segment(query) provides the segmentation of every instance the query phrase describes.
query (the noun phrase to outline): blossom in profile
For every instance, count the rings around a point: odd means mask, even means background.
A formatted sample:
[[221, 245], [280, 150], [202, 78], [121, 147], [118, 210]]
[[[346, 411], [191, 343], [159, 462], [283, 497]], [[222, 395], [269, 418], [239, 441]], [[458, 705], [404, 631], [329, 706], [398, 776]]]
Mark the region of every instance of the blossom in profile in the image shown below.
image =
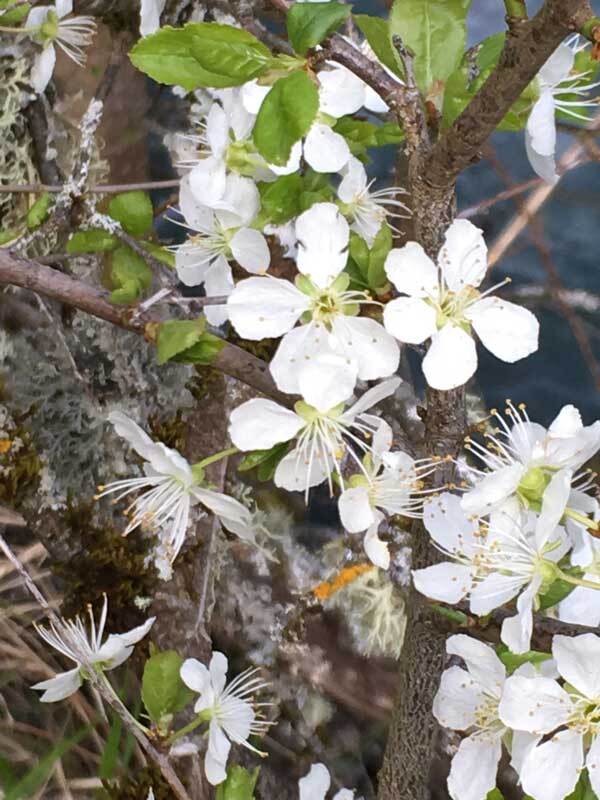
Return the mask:
[[166, 5], [166, 0], [141, 0], [140, 17], [140, 35], [146, 36], [156, 32], [160, 26], [160, 17]]
[[55, 44], [71, 59], [81, 67], [85, 64], [86, 56], [84, 50], [91, 42], [97, 25], [91, 16], [71, 16], [73, 8], [73, 0], [57, 0], [53, 6], [36, 6], [30, 10], [25, 26], [43, 46], [42, 52], [36, 56], [31, 73], [31, 82], [36, 93], [43, 93], [50, 80], [54, 70], [56, 59]]
[[254, 695], [268, 685], [257, 675], [258, 669], [248, 669], [227, 684], [228, 660], [224, 654], [214, 651], [208, 668], [196, 659], [187, 659], [181, 666], [180, 674], [183, 681], [191, 690], [199, 695], [194, 707], [194, 712], [209, 723], [208, 745], [204, 765], [206, 777], [211, 785], [218, 785], [227, 778], [226, 766], [232, 743], [241, 745], [258, 754], [264, 755], [249, 743], [250, 736], [261, 735], [267, 731], [271, 723], [261, 718], [260, 709], [270, 704], [255, 702]]
[[[331, 785], [331, 779], [329, 771], [324, 764], [318, 763], [312, 765], [307, 775], [300, 779], [298, 783], [299, 791], [299, 800], [325, 800], [328, 791]], [[355, 795], [354, 791], [342, 787], [332, 798], [332, 800], [353, 800]]]
[[449, 390], [465, 384], [477, 369], [477, 354], [473, 331], [493, 355], [506, 362], [513, 363], [535, 352], [538, 347], [539, 323], [530, 311], [517, 305], [490, 295], [498, 286], [481, 293], [478, 289], [485, 276], [487, 268], [487, 248], [481, 231], [467, 220], [458, 219], [448, 228], [436, 265], [418, 242], [410, 242], [403, 247], [392, 249], [387, 256], [385, 267], [388, 278], [403, 296], [389, 302], [384, 309], [384, 323], [387, 330], [401, 342], [419, 345], [431, 340], [422, 365], [427, 383], [434, 389]]
[[86, 677], [86, 671], [90, 666], [99, 672], [109, 671], [117, 667], [129, 658], [135, 646], [149, 631], [155, 621], [155, 617], [151, 617], [143, 624], [125, 633], [119, 634], [109, 634], [103, 643], [108, 607], [106, 594], [97, 626], [90, 606], [89, 611], [89, 625], [87, 629], [84, 621], [78, 616], [73, 620], [61, 620], [60, 626], [53, 623], [48, 628], [36, 626], [37, 631], [44, 641], [67, 658], [75, 663], [77, 667], [36, 684], [31, 688], [43, 691], [40, 702], [55, 702], [69, 697], [80, 688]]

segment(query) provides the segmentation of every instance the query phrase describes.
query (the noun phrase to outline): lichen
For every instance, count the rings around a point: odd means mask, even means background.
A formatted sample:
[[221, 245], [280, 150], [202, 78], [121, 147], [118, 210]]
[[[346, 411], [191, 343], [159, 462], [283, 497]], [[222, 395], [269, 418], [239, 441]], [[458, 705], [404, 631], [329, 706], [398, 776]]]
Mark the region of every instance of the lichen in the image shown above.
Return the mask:
[[0, 502], [10, 508], [19, 509], [22, 505], [23, 499], [36, 490], [40, 482], [40, 475], [43, 467], [43, 463], [34, 445], [24, 422], [26, 415], [14, 419], [5, 406], [0, 405]]

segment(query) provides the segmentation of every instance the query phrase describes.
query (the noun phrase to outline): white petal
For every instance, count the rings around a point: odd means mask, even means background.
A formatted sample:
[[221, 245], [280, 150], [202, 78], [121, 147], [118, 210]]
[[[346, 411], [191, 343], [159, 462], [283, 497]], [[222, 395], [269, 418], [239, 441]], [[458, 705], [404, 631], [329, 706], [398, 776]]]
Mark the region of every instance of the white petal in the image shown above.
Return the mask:
[[146, 36], [156, 32], [160, 26], [160, 17], [166, 4], [166, 0], [141, 0], [140, 23], [140, 35]]
[[25, 28], [38, 28], [45, 22], [49, 11], [54, 10], [52, 6], [40, 6], [42, 5], [31, 8], [26, 19]]
[[354, 800], [355, 795], [354, 791], [346, 789], [341, 789], [333, 796], [333, 800]]
[[280, 336], [292, 329], [299, 318], [309, 305], [308, 297], [297, 290], [293, 284], [286, 280], [269, 277], [252, 277], [239, 282], [228, 299], [228, 310], [230, 321], [239, 335], [246, 339], [257, 340]]
[[209, 740], [207, 752], [205, 758], [205, 772], [208, 782], [212, 785], [217, 785], [223, 782], [227, 777], [226, 766], [231, 744], [218, 724], [213, 717], [210, 723], [209, 730]]
[[541, 738], [541, 736], [522, 731], [515, 730], [512, 734], [511, 749], [511, 765], [516, 772], [520, 775], [524, 761], [527, 757], [533, 748], [537, 745]]
[[145, 460], [149, 460], [155, 448], [155, 444], [142, 428], [121, 411], [114, 411], [109, 414], [108, 419], [113, 426], [118, 436], [122, 438]]
[[[56, 0], [55, 5], [56, 12], [59, 19], [61, 19], [69, 14], [73, 13], [73, 0]], [[155, 0], [155, 2], [159, 2], [161, 0]]]
[[363, 106], [365, 99], [365, 85], [363, 81], [343, 66], [337, 66], [332, 69], [322, 70], [318, 73], [319, 89], [319, 111], [336, 118], [355, 113]]
[[485, 274], [487, 267], [487, 249], [483, 236], [483, 232], [469, 221], [464, 219], [456, 219], [446, 232], [444, 244], [441, 249], [439, 257], [439, 264], [445, 281], [451, 291], [458, 292], [468, 286], [478, 287]]
[[486, 514], [509, 497], [516, 491], [525, 471], [521, 464], [514, 464], [507, 467], [503, 467], [487, 475], [477, 482], [475, 486], [464, 494], [461, 501], [462, 508], [468, 515], [475, 515]]
[[449, 655], [457, 655], [464, 661], [471, 676], [492, 695], [499, 697], [506, 677], [506, 669], [491, 646], [472, 637], [462, 634], [456, 634], [448, 638], [446, 645], [446, 650]]
[[530, 752], [523, 765], [521, 773], [521, 781], [523, 790], [535, 800], [562, 800], [573, 791], [579, 778], [579, 773], [583, 765], [583, 746], [581, 734], [573, 730], [563, 730], [554, 735], [551, 739], [537, 746]]
[[554, 153], [550, 155], [540, 155], [533, 147], [531, 143], [531, 137], [527, 129], [525, 135], [525, 141], [527, 157], [534, 172], [541, 178], [548, 183], [553, 185], [557, 183], [560, 177], [557, 172], [556, 161]]
[[[234, 286], [234, 282], [231, 268], [227, 261], [224, 259], [219, 259], [206, 271], [204, 284], [207, 297], [229, 296], [233, 290]], [[228, 308], [226, 302], [221, 305], [209, 305], [204, 308], [204, 313], [207, 320], [212, 326], [221, 326], [228, 318]]]
[[318, 485], [324, 481], [331, 472], [331, 457], [326, 465], [317, 453], [314, 457], [309, 470], [309, 466], [304, 457], [298, 450], [294, 449], [280, 461], [275, 471], [274, 480], [275, 485], [290, 491], [305, 491], [310, 487]]
[[332, 130], [329, 126], [317, 123], [312, 126], [305, 139], [303, 151], [305, 160], [316, 172], [325, 173], [340, 172], [351, 157], [351, 153], [345, 138]]
[[253, 180], [233, 173], [226, 176], [225, 190], [221, 200], [213, 204], [216, 211], [216, 215], [223, 227], [227, 229], [250, 225], [260, 210], [260, 194]]
[[532, 678], [512, 674], [506, 681], [499, 706], [499, 715], [503, 723], [508, 727], [533, 733], [548, 733], [566, 722], [573, 710], [569, 695], [563, 690], [555, 680], [541, 676]]
[[242, 85], [241, 90], [241, 96], [243, 105], [246, 110], [253, 115], [257, 115], [264, 100], [269, 93], [272, 87], [259, 85], [255, 79]]
[[180, 211], [186, 222], [193, 230], [198, 231], [206, 232], [214, 230], [214, 214], [213, 210], [201, 202], [201, 198], [198, 198], [192, 189], [190, 181], [190, 172], [181, 179], [179, 194], [179, 205]]
[[343, 169], [343, 176], [337, 190], [338, 198], [345, 203], [351, 203], [367, 188], [368, 180], [366, 171], [363, 164], [359, 159], [352, 157]]
[[367, 486], [359, 486], [350, 488], [344, 490], [341, 494], [338, 501], [338, 508], [342, 524], [346, 530], [352, 533], [358, 533], [367, 529], [375, 521], [375, 514], [370, 502], [369, 495], [369, 490]]
[[431, 345], [422, 363], [422, 369], [428, 383], [432, 388], [440, 390], [449, 390], [465, 384], [477, 369], [477, 357], [475, 344], [471, 336], [453, 323], [448, 323], [432, 337]]
[[349, 226], [334, 203], [317, 203], [298, 217], [296, 221], [296, 235], [298, 239], [298, 248], [297, 265], [300, 272], [308, 276], [314, 284], [322, 288], [328, 287], [344, 268], [347, 261], [347, 250], [349, 239]]
[[211, 263], [227, 264], [226, 260], [223, 256], [219, 256], [216, 261], [212, 261], [212, 255], [204, 250], [198, 247], [198, 245], [188, 241], [177, 248], [175, 255], [175, 266], [178, 279], [187, 286], [198, 286], [204, 283], [207, 272], [211, 266]]
[[598, 583], [598, 590], [584, 587], [577, 587], [564, 599], [558, 604], [558, 618], [564, 622], [586, 626], [593, 628], [600, 626], [600, 577], [585, 573], [584, 578], [588, 581]]
[[486, 702], [486, 697], [481, 686], [462, 667], [453, 666], [443, 672], [439, 688], [433, 702], [433, 714], [442, 726], [455, 730], [467, 730], [475, 723], [477, 709]]
[[[554, 161], [556, 144], [555, 102], [551, 90], [546, 90], [541, 93], [540, 97], [533, 107], [526, 125], [526, 144], [528, 155], [530, 159], [532, 154], [542, 159], [550, 159]], [[532, 163], [533, 168], [537, 171], [536, 165]]]
[[325, 796], [330, 786], [330, 775], [325, 765], [319, 763], [311, 766], [309, 773], [298, 781], [299, 792], [299, 800], [325, 800]]
[[475, 303], [467, 309], [465, 316], [470, 319], [477, 334], [485, 347], [494, 355], [505, 362], [512, 363], [526, 357], [538, 349], [539, 324], [536, 318], [529, 310], [515, 304], [493, 297], [487, 297]]
[[[297, 327], [285, 334], [270, 364], [270, 370], [279, 389], [284, 392], [291, 394], [301, 394], [300, 381], [300, 375], [303, 367], [308, 365], [323, 356], [333, 356], [337, 358], [343, 354], [332, 351], [330, 343], [330, 335], [322, 324], [312, 323]], [[352, 386], [346, 395], [347, 388], [335, 391], [335, 396], [340, 398], [331, 405], [327, 405], [326, 410], [347, 398], [352, 394], [357, 375], [357, 364], [353, 358], [344, 358], [344, 365], [348, 376], [344, 381], [344, 388], [348, 383], [350, 377], [354, 376]]]
[[393, 441], [393, 432], [390, 425], [382, 419], [379, 423], [377, 430], [373, 435], [372, 446], [375, 467], [379, 467], [382, 456], [390, 451]]
[[404, 247], [390, 250], [385, 262], [385, 271], [389, 279], [400, 293], [415, 297], [437, 296], [438, 290], [438, 271], [436, 266], [426, 253], [421, 245], [415, 242], [408, 242]]
[[342, 416], [343, 421], [347, 422], [352, 420], [372, 407], [388, 397], [393, 395], [403, 380], [398, 377], [394, 377], [380, 382], [366, 391]]
[[301, 141], [297, 141], [292, 147], [287, 163], [283, 166], [268, 164], [268, 168], [274, 176], [288, 175], [299, 170], [302, 158], [303, 150]]
[[375, 113], [385, 113], [390, 110], [388, 105], [379, 95], [376, 91], [369, 86], [365, 84], [365, 98], [364, 107], [369, 110]]
[[426, 502], [424, 506], [423, 522], [426, 529], [434, 541], [449, 552], [471, 556], [474, 551], [475, 538], [479, 529], [477, 522], [468, 518], [461, 505], [461, 498], [457, 495], [446, 492]]
[[500, 737], [487, 738], [471, 736], [463, 739], [456, 754], [452, 760], [448, 781], [448, 789], [452, 800], [485, 800], [489, 792], [495, 788], [498, 765], [501, 756], [502, 748]]
[[335, 349], [345, 356], [347, 360], [352, 359], [356, 361], [358, 368], [358, 377], [362, 380], [368, 381], [387, 377], [395, 373], [398, 367], [400, 359], [400, 348], [392, 335], [386, 331], [380, 323], [367, 317], [355, 317], [340, 315], [333, 319], [331, 329], [332, 333], [331, 340]]
[[513, 617], [504, 620], [501, 630], [501, 641], [508, 646], [511, 652], [519, 654], [527, 652], [530, 648], [533, 625], [533, 603], [541, 583], [541, 578], [534, 576], [531, 582], [519, 596], [517, 602], [517, 614]]
[[211, 156], [203, 159], [193, 167], [189, 174], [189, 186], [198, 203], [208, 206], [212, 208], [222, 200], [226, 187], [226, 169], [224, 161], [220, 158]]
[[228, 668], [228, 659], [223, 653], [217, 651], [213, 652], [209, 666], [209, 670], [212, 688], [217, 695], [221, 695], [225, 687]]
[[574, 49], [565, 43], [561, 43], [539, 71], [538, 76], [542, 85], [554, 87], [567, 79], [574, 66], [575, 58], [575, 53]]
[[552, 644], [552, 652], [560, 675], [586, 697], [594, 699], [600, 695], [600, 636], [590, 633], [572, 637], [561, 635], [555, 635]]
[[230, 240], [230, 245], [232, 253], [238, 264], [249, 272], [257, 274], [262, 274], [268, 269], [270, 262], [270, 253], [267, 241], [264, 236], [260, 231], [249, 228], [240, 228]]
[[96, 660], [107, 662], [107, 669], [112, 669], [118, 666], [126, 660], [132, 652], [134, 645], [140, 641], [147, 635], [155, 621], [156, 617], [151, 617], [143, 624], [127, 632], [120, 634], [113, 634], [109, 635], [106, 641], [98, 651]]
[[206, 136], [213, 155], [220, 158], [224, 155], [229, 143], [229, 120], [225, 111], [219, 103], [216, 102], [212, 104], [206, 119]]
[[196, 659], [191, 658], [184, 661], [180, 669], [180, 676], [183, 682], [193, 691], [199, 694], [204, 694], [210, 687], [210, 677], [208, 669], [205, 665]]
[[55, 702], [66, 698], [72, 695], [79, 689], [83, 682], [80, 671], [80, 667], [78, 666], [72, 670], [59, 674], [52, 678], [38, 683], [32, 686], [31, 689], [43, 690], [44, 694], [40, 698], [40, 702]]
[[385, 328], [398, 340], [406, 343], [421, 344], [437, 332], [435, 309], [421, 298], [413, 297], [399, 297], [386, 304], [383, 317]]
[[518, 594], [527, 579], [520, 581], [511, 575], [504, 575], [497, 573], [492, 573], [480, 581], [476, 583], [470, 594], [470, 610], [478, 616], [484, 616], [494, 609], [506, 603]]
[[356, 363], [350, 361], [345, 357], [330, 353], [321, 355], [299, 367], [298, 383], [300, 394], [307, 403], [322, 412], [328, 411], [348, 399], [352, 394], [357, 381]]
[[600, 737], [596, 734], [594, 737], [586, 758], [586, 765], [592, 789], [596, 796], [600, 796]]
[[460, 602], [470, 592], [472, 581], [472, 569], [467, 566], [450, 562], [444, 562], [423, 569], [413, 570], [412, 575], [415, 588], [422, 594], [432, 599], [453, 604]]
[[268, 449], [279, 443], [287, 441], [294, 437], [306, 424], [304, 420], [296, 414], [272, 401], [259, 398], [255, 398], [244, 403], [237, 407], [231, 412], [229, 422], [229, 434], [233, 444], [243, 451], [259, 449]]
[[374, 522], [367, 530], [363, 541], [363, 545], [366, 555], [373, 564], [381, 569], [388, 570], [390, 563], [390, 554], [388, 544], [380, 539], [378, 535], [378, 530], [380, 525], [384, 518], [383, 514], [377, 513]]
[[39, 94], [43, 93], [49, 82], [52, 76], [56, 60], [56, 55], [54, 46], [50, 44], [43, 49], [35, 58], [30, 76], [31, 84], [35, 92]]
[[552, 478], [543, 495], [541, 511], [536, 523], [535, 538], [538, 549], [541, 549], [555, 538], [556, 530], [564, 513], [571, 492], [572, 470], [564, 469], [556, 473]]
[[583, 424], [581, 415], [577, 408], [572, 405], [564, 405], [549, 427], [547, 432], [554, 438], [569, 438], [575, 436], [581, 432], [583, 428]]

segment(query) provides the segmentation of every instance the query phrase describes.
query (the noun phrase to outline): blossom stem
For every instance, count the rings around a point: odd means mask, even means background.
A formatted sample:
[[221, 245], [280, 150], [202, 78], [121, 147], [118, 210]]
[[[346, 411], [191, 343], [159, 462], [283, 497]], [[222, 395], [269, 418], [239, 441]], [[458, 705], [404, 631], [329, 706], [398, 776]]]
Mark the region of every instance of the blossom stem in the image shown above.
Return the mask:
[[441, 605], [433, 603], [430, 606], [433, 611], [449, 619], [449, 620], [462, 626], [469, 626], [469, 617], [462, 612], [455, 609], [451, 609]]
[[200, 713], [194, 720], [172, 734], [163, 742], [167, 745], [170, 745], [183, 736], [191, 732], [204, 722], [207, 722], [210, 718], [210, 714], [205, 711]]
[[506, 12], [507, 17], [511, 18], [524, 19], [528, 19], [526, 4], [525, 0], [504, 0], [505, 4]]
[[598, 531], [599, 527], [600, 527], [599, 523], [580, 513], [572, 509], [567, 507], [564, 512], [564, 516], [568, 517], [581, 524], [585, 526], [588, 531]]
[[136, 719], [131, 713], [115, 690], [114, 688], [103, 671], [98, 671], [96, 673], [114, 699], [117, 704], [127, 716], [131, 724], [138, 728], [142, 732], [147, 735], [152, 735], [152, 731]]
[[40, 27], [33, 27], [29, 28], [25, 27], [20, 27], [0, 26], [0, 32], [15, 33], [29, 33], [38, 31]]
[[592, 589], [596, 590], [600, 590], [600, 583], [595, 583], [582, 578], [577, 578], [562, 571], [563, 570], [557, 569], [557, 576], [566, 582], [574, 585]]
[[234, 447], [229, 448], [214, 454], [194, 464], [195, 468], [202, 469], [211, 464], [221, 460], [231, 455], [233, 455], [239, 452], [239, 448]]
[[595, 43], [599, 42], [600, 36], [600, 17], [595, 16], [587, 20], [580, 30], [581, 35]]

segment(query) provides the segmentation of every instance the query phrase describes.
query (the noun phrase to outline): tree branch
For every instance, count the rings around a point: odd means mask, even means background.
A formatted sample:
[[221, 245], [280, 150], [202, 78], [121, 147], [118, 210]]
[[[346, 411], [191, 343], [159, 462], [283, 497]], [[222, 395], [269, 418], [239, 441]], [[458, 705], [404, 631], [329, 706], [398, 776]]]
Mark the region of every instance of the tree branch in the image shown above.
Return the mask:
[[453, 184], [459, 173], [477, 158], [480, 149], [502, 120], [505, 115], [556, 48], [567, 35], [582, 28], [593, 15], [589, 0], [547, 0], [540, 11], [532, 20], [520, 20], [508, 30], [504, 48], [497, 66], [484, 85], [461, 114], [435, 145], [423, 163], [422, 170], [426, 184], [437, 189]]
[[[107, 299], [107, 292], [97, 289], [57, 271], [31, 260], [18, 257], [0, 248], [0, 284], [10, 284], [34, 291], [83, 311], [132, 332], [145, 335], [148, 322], [160, 322], [161, 320], [144, 316], [135, 316], [131, 308], [124, 308], [111, 304]], [[226, 342], [212, 364], [214, 368], [240, 381], [283, 404], [289, 406], [292, 398], [277, 389], [265, 362], [235, 345]]]

